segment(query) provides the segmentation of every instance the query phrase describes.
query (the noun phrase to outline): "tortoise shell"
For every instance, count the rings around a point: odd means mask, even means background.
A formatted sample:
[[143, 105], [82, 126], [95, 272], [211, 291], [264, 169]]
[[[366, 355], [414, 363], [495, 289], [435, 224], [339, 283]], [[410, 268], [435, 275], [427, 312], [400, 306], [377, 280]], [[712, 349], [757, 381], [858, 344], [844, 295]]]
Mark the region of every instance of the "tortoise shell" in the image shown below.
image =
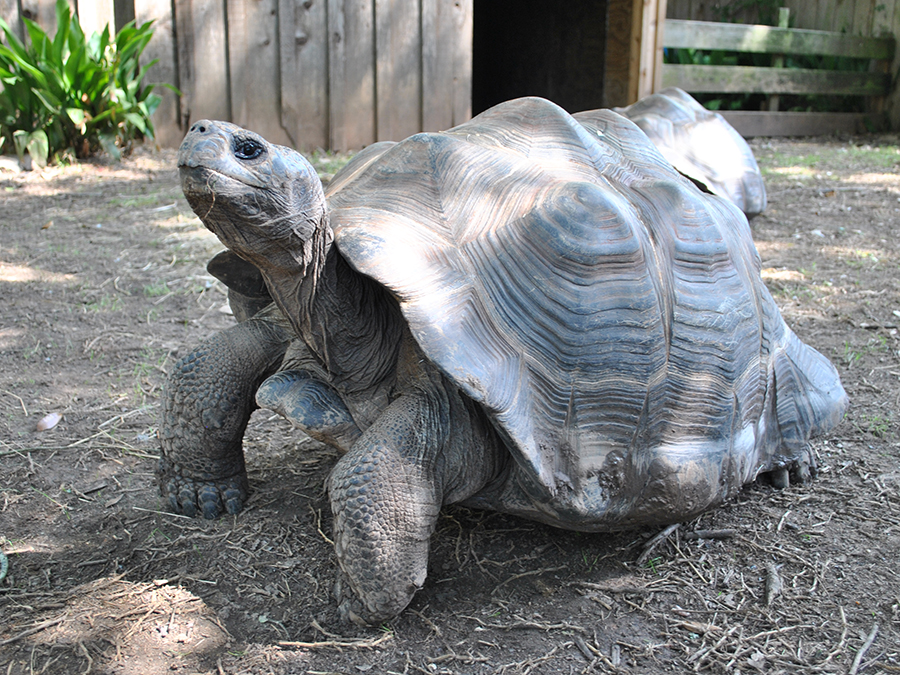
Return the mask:
[[[765, 186], [758, 165], [748, 144], [741, 136], [720, 114], [706, 109], [691, 96], [679, 88], [671, 87], [646, 97], [631, 106], [616, 110], [631, 120], [645, 133], [674, 167], [712, 193], [732, 201], [750, 218], [765, 210], [767, 202]], [[590, 120], [595, 111], [575, 114], [577, 120]]]
[[635, 124], [610, 110], [575, 118], [549, 101], [530, 97], [502, 104], [447, 132], [419, 135], [367, 149], [331, 181], [327, 193], [336, 244], [354, 268], [392, 290], [423, 353], [469, 396], [483, 405], [517, 461], [522, 489], [534, 500], [552, 505], [553, 521], [595, 527], [603, 521], [641, 522], [641, 512], [659, 520], [661, 494], [648, 500], [641, 487], [675, 471], [681, 476], [663, 492], [677, 491], [685, 513], [697, 512], [725, 498], [762, 471], [809, 459], [807, 439], [839, 421], [847, 401], [834, 366], [790, 332], [760, 277], [760, 262], [745, 215], [731, 203], [703, 193], [677, 172]]

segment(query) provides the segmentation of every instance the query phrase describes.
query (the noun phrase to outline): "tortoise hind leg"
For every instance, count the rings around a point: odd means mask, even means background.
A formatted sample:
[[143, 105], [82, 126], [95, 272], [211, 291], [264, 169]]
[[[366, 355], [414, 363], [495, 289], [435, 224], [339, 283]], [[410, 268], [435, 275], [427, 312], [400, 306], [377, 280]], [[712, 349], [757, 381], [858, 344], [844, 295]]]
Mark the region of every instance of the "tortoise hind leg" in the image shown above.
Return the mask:
[[810, 438], [829, 432], [841, 419], [849, 403], [835, 367], [818, 352], [802, 342], [790, 331], [784, 348], [774, 356], [774, 392], [775, 418], [779, 448], [772, 460], [772, 468], [766, 473], [773, 486], [780, 489], [788, 487], [792, 483], [807, 483], [816, 476], [816, 461], [809, 444]]

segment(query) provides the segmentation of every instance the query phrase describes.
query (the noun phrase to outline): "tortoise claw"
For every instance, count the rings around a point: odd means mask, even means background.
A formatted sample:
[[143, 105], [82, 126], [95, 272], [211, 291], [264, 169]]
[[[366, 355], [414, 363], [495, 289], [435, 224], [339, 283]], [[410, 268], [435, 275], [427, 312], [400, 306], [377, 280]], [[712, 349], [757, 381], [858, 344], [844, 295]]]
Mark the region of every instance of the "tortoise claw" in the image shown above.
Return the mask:
[[247, 477], [245, 473], [215, 480], [211, 479], [196, 479], [188, 478], [176, 466], [170, 466], [164, 471], [165, 475], [160, 482], [161, 493], [167, 498], [169, 507], [175, 512], [191, 517], [195, 517], [202, 514], [205, 519], [214, 519], [225, 513], [234, 515], [241, 512], [248, 493]]
[[810, 483], [816, 476], [817, 472], [814, 460], [808, 459], [801, 459], [784, 466], [775, 468], [765, 474], [773, 487], [777, 489], [785, 489], [792, 485], [804, 485]]

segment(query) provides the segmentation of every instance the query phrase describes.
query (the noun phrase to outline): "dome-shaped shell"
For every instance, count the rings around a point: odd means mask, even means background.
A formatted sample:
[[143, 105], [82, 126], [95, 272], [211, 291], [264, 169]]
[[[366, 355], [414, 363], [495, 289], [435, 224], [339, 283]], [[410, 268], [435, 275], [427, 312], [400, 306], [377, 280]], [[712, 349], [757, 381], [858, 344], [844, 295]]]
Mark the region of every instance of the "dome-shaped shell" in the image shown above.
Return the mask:
[[[718, 113], [706, 109], [690, 95], [678, 88], [672, 87], [646, 97], [628, 107], [615, 110], [638, 125], [649, 137], [667, 160], [680, 172], [703, 185], [711, 192], [732, 201], [749, 217], [757, 215], [765, 209], [767, 203], [765, 187], [760, 170], [749, 146], [736, 130]], [[598, 111], [575, 114], [576, 119], [590, 120]]]
[[759, 261], [745, 216], [730, 203], [702, 193], [672, 168], [635, 125], [612, 111], [598, 111], [581, 123], [547, 100], [529, 98], [502, 104], [448, 132], [419, 135], [371, 150], [334, 179], [327, 193], [338, 248], [357, 270], [380, 281], [394, 293], [423, 352], [468, 395], [484, 405], [513, 452], [527, 482], [522, 488], [572, 527], [602, 519], [624, 522], [643, 509], [659, 522], [660, 504], [639, 506], [641, 488], [668, 471], [684, 476], [688, 512], [698, 511], [724, 498], [761, 471], [800, 459], [810, 433], [838, 421], [846, 401], [833, 366], [790, 333], [759, 276]]

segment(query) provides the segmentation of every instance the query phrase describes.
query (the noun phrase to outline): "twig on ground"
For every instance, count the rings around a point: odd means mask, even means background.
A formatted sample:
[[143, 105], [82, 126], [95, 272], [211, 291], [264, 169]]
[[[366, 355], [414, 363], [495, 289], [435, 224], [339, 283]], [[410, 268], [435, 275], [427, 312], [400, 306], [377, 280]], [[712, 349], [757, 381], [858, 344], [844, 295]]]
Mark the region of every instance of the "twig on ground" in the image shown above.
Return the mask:
[[569, 569], [567, 565], [550, 568], [544, 568], [535, 570], [531, 570], [521, 573], [513, 575], [496, 585], [492, 592], [492, 596], [503, 586], [512, 581], [525, 577], [567, 569]]
[[696, 530], [685, 533], [684, 538], [689, 540], [706, 539], [711, 539], [722, 540], [731, 538], [737, 535], [737, 531], [734, 529], [716, 529], [714, 530], [708, 529]]
[[64, 615], [53, 619], [49, 619], [21, 632], [13, 637], [0, 641], [0, 647], [17, 641], [23, 638], [58, 624], [65, 620], [66, 616]]
[[766, 564], [766, 570], [767, 574], [765, 588], [765, 601], [767, 606], [771, 606], [775, 599], [782, 593], [783, 587], [783, 583], [781, 578], [774, 563], [770, 562]]
[[668, 527], [652, 538], [645, 546], [637, 561], [638, 566], [643, 566], [647, 561], [657, 546], [674, 533], [680, 526], [679, 522]]
[[850, 669], [847, 675], [856, 675], [865, 654], [874, 642], [879, 630], [879, 625], [875, 623], [860, 650], [858, 651]]
[[310, 649], [330, 648], [339, 649], [370, 649], [378, 646], [388, 641], [393, 638], [393, 633], [388, 632], [378, 638], [374, 638], [358, 640], [350, 640], [336, 639], [324, 641], [311, 642], [291, 641], [278, 641], [277, 644], [284, 647], [292, 647]]

